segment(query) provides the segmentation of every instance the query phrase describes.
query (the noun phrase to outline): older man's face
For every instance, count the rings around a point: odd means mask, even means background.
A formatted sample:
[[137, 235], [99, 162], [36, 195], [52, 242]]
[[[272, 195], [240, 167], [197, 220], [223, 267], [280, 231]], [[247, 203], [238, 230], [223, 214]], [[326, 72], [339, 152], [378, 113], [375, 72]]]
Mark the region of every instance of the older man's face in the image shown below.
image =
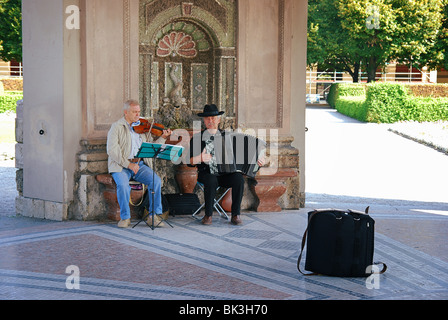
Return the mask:
[[204, 117], [203, 120], [205, 125], [207, 129], [218, 129], [218, 128], [221, 118], [220, 116], [211, 116], [209, 117]]
[[140, 112], [141, 110], [139, 105], [131, 105], [129, 109], [124, 112], [125, 114], [125, 119], [126, 119], [128, 123], [132, 123], [137, 122], [140, 118]]

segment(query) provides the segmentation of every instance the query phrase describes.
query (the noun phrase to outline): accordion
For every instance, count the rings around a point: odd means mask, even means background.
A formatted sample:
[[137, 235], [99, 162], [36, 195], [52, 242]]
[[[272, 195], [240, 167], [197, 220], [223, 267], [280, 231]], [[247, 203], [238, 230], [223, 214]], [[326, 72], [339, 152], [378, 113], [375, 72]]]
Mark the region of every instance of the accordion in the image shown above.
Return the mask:
[[226, 132], [214, 139], [215, 149], [215, 155], [217, 163], [218, 174], [221, 174], [239, 172], [250, 177], [254, 178], [259, 169], [257, 161], [266, 150], [266, 142], [253, 136], [241, 133], [233, 133]]

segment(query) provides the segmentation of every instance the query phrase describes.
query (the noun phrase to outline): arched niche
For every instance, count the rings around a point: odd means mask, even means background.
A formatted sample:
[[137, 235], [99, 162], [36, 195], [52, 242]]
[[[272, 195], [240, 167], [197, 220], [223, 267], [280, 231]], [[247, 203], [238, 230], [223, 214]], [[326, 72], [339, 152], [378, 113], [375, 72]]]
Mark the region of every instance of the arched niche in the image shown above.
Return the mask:
[[[206, 0], [183, 2], [178, 0], [158, 1], [140, 0], [140, 19], [139, 24], [140, 32], [139, 61], [140, 75], [140, 100], [144, 116], [150, 117], [155, 116], [159, 113], [167, 114], [171, 109], [176, 107], [184, 113], [190, 112], [193, 116], [202, 110], [204, 105], [212, 103], [216, 104], [220, 110], [225, 111], [225, 126], [234, 126], [236, 113], [236, 42], [235, 38], [236, 30], [236, 7], [234, 1], [216, 1]], [[184, 127], [192, 124], [180, 124]]]

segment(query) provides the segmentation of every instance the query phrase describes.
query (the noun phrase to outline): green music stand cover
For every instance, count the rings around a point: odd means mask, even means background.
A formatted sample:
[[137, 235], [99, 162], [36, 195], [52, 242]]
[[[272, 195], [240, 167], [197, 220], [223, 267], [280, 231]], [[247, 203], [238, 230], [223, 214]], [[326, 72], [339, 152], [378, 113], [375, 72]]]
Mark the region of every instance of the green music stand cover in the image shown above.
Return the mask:
[[141, 147], [139, 151], [135, 157], [138, 158], [153, 158], [167, 160], [174, 162], [178, 161], [182, 154], [185, 147], [175, 145], [152, 143], [143, 142]]

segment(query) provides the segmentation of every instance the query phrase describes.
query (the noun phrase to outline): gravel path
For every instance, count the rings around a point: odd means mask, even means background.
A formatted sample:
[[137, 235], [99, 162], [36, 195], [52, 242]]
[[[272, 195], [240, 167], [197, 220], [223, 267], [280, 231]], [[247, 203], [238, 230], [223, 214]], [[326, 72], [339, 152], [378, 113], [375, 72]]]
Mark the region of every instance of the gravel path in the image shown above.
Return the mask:
[[400, 122], [391, 124], [389, 130], [404, 137], [426, 145], [444, 153], [448, 154], [448, 121], [429, 122], [425, 122], [421, 123], [412, 121], [406, 122]]

